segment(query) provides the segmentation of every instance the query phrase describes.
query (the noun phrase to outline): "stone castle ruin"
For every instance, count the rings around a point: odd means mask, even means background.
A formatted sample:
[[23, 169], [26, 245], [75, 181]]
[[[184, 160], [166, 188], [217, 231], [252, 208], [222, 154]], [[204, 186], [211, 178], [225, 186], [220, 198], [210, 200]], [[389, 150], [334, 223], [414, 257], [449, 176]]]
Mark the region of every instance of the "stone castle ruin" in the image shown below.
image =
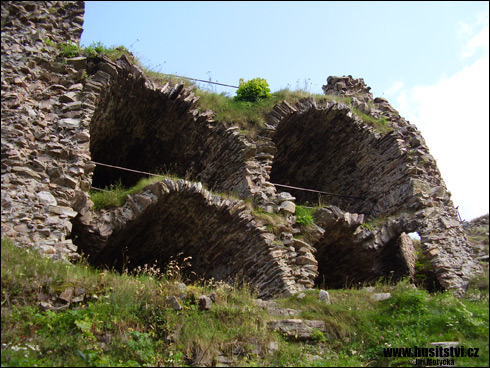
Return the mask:
[[[283, 101], [268, 116], [266, 125], [253, 139], [214, 121], [211, 112], [197, 110], [197, 97], [182, 84], [158, 86], [145, 77], [143, 72], [124, 55], [117, 62], [104, 57], [88, 58], [80, 56], [62, 60], [55, 45], [80, 42], [85, 4], [81, 1], [3, 2], [1, 6], [2, 16], [2, 237], [9, 237], [21, 246], [34, 248], [54, 259], [76, 260], [82, 251], [94, 265], [120, 268], [125, 265], [164, 264], [179, 254], [191, 257], [194, 272], [221, 280], [246, 280], [257, 288], [261, 297], [295, 293], [323, 282], [328, 288], [374, 282], [381, 277], [396, 279], [414, 275], [416, 255], [409, 233], [418, 232], [424, 256], [429, 259], [434, 280], [441, 288], [463, 293], [471, 276], [480, 271], [445, 185], [421, 134], [382, 98], [374, 98], [362, 79], [347, 77], [329, 77], [323, 91], [339, 98], [321, 103], [309, 97], [294, 105]], [[107, 167], [102, 163], [153, 173], [165, 167], [186, 180], [164, 179], [131, 196], [122, 207], [105, 210], [95, 210], [87, 192], [93, 187], [106, 187], [119, 178], [126, 185], [134, 184], [142, 175]], [[308, 188], [339, 195], [326, 196], [328, 204], [315, 212], [315, 223], [307, 231], [296, 222], [295, 206], [318, 200], [318, 194], [289, 187]], [[356, 110], [387, 123], [392, 128], [383, 133], [367, 123], [342, 101], [347, 97]], [[280, 214], [284, 221], [273, 231], [256, 212]], [[246, 202], [252, 203], [255, 213]]]

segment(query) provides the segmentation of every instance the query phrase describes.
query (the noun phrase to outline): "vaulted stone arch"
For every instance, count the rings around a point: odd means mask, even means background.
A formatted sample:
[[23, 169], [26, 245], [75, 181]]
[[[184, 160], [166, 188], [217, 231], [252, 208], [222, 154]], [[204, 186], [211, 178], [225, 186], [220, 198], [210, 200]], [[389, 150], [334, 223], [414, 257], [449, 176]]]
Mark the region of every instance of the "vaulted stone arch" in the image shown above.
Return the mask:
[[[293, 105], [284, 103], [276, 107], [269, 117], [269, 123], [276, 128], [272, 138], [277, 150], [271, 167], [271, 182], [339, 194], [327, 198], [328, 204], [337, 209], [325, 219], [316, 219], [325, 232], [315, 244], [319, 266], [319, 280], [331, 286], [340, 287], [350, 283], [361, 283], [394, 273], [398, 278], [410, 275], [410, 268], [408, 239], [401, 235], [416, 231], [421, 235], [421, 246], [431, 263], [440, 285], [446, 289], [465, 290], [469, 275], [480, 269], [471, 259], [471, 251], [461, 224], [435, 162], [417, 129], [398, 115], [385, 100], [367, 99], [375, 107], [369, 112], [376, 117], [387, 117], [393, 129], [386, 133], [379, 132], [354, 114], [350, 107], [334, 101], [321, 104], [310, 98]], [[317, 203], [317, 194], [289, 189], [300, 202]], [[362, 80], [353, 80], [349, 75], [347, 83], [362, 84], [361, 90], [365, 90]], [[375, 219], [376, 226], [361, 227], [362, 223]], [[349, 95], [349, 89], [342, 94]]]
[[88, 254], [91, 263], [100, 266], [133, 269], [138, 266], [157, 264], [163, 270], [168, 261], [180, 254], [184, 257], [191, 257], [192, 270], [200, 277], [212, 278], [219, 280], [246, 282], [257, 288], [261, 297], [268, 297], [278, 294], [296, 292], [296, 282], [282, 252], [275, 249], [272, 237], [259, 226], [243, 201], [225, 198], [211, 193], [202, 187], [201, 183], [164, 179], [147, 187], [142, 193], [130, 196], [123, 207], [95, 213], [90, 223], [83, 223], [83, 219], [77, 221], [73, 231], [77, 236], [81, 250]]
[[[293, 106], [285, 103], [277, 107], [271, 116], [276, 122], [276, 130], [273, 140], [277, 148], [271, 171], [271, 181], [284, 184], [338, 194], [338, 196], [323, 196], [327, 202], [340, 207], [346, 211], [374, 216], [394, 213], [400, 209], [411, 195], [410, 184], [411, 175], [407, 173], [410, 162], [403, 138], [395, 133], [381, 134], [358, 118], [347, 105], [334, 102], [319, 104], [313, 99], [307, 99]], [[300, 202], [309, 201], [316, 204], [318, 198], [317, 194], [290, 189]]]
[[[156, 198], [154, 194], [130, 196], [125, 206], [108, 212], [85, 209], [74, 219], [73, 235], [77, 246], [90, 256], [91, 262], [96, 265], [122, 267], [123, 258], [128, 257], [134, 267], [156, 262], [163, 267], [170, 257], [182, 253], [193, 256], [194, 271], [199, 275], [219, 279], [243, 278], [258, 288], [262, 296], [271, 296], [277, 293], [291, 293], [312, 285], [316, 269], [301, 272], [305, 262], [296, 264], [297, 253], [294, 247], [287, 248], [275, 235], [265, 230], [263, 222], [256, 222], [250, 212], [241, 212], [239, 216], [225, 216], [220, 201], [230, 202], [216, 195], [197, 193], [202, 189], [201, 180], [210, 189], [232, 193], [242, 198], [248, 198], [262, 189], [253, 182], [263, 183], [262, 169], [255, 159], [257, 153], [256, 144], [238, 132], [238, 128], [229, 128], [215, 124], [208, 113], [200, 113], [195, 106], [197, 99], [191, 91], [182, 85], [156, 87], [125, 56], [115, 62], [106, 58], [95, 60], [87, 67], [93, 74], [86, 83], [84, 91], [88, 99], [94, 102], [90, 130], [90, 147], [91, 159], [94, 163], [93, 186], [106, 186], [120, 179], [126, 185], [131, 185], [142, 177], [141, 173], [117, 169], [108, 165], [150, 172], [165, 171], [201, 182], [194, 183], [190, 193], [187, 187], [190, 182], [167, 182], [167, 187], [176, 189]], [[127, 214], [128, 208], [136, 212], [128, 217], [113, 214]], [[309, 263], [315, 261], [309, 249]], [[158, 203], [146, 208], [155, 199]], [[139, 207], [135, 203], [136, 199], [142, 201]], [[245, 224], [239, 217], [246, 216]]]
[[[90, 150], [93, 161], [149, 172], [167, 173], [204, 182], [213, 190], [228, 191], [243, 179], [243, 173], [248, 167], [247, 159], [255, 154], [255, 146], [245, 137], [238, 134], [237, 129], [214, 124], [209, 112], [200, 113], [196, 107], [197, 97], [182, 84], [157, 87], [145, 77], [139, 68], [123, 56], [120, 60], [114, 61], [104, 57], [88, 67], [94, 74], [86, 84], [86, 91], [95, 92], [94, 98], [96, 103], [90, 125]], [[132, 186], [142, 175], [133, 172], [119, 171], [99, 165], [94, 171], [93, 185], [102, 187], [121, 179], [124, 184]]]

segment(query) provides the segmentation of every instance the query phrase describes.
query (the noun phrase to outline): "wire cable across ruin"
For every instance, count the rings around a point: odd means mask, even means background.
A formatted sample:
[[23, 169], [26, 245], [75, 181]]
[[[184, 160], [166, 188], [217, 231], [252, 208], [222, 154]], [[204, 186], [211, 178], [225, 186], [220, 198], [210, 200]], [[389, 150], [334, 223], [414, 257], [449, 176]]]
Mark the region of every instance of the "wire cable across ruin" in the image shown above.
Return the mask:
[[[271, 183], [272, 185], [298, 190], [311, 192], [328, 195], [333, 196], [350, 198], [355, 199], [364, 200], [365, 198], [349, 195], [332, 193], [328, 192], [311, 189], [297, 187], [275, 183]], [[133, 172], [151, 176], [160, 177], [164, 176], [148, 172], [141, 171], [122, 167], [93, 161], [90, 161], [94, 164], [125, 171]], [[104, 191], [104, 189], [92, 187], [94, 189]]]
[[230, 85], [216, 82], [208, 81], [200, 79], [193, 78], [169, 74], [161, 73], [164, 75], [179, 78], [185, 79], [202, 82], [207, 83], [214, 84], [222, 86], [229, 87], [237, 89], [240, 87], [236, 86]]

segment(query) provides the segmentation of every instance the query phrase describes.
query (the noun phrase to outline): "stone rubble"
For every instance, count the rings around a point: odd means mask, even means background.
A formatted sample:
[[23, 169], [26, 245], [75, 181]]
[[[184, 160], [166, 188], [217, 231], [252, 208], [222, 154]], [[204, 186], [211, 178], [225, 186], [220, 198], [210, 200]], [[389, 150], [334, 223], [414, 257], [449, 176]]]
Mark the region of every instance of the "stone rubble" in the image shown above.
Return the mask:
[[315, 333], [319, 333], [317, 331], [324, 333], [326, 332], [325, 322], [323, 321], [295, 319], [284, 319], [286, 320], [273, 321], [267, 322], [267, 327], [271, 330], [276, 330], [283, 334], [287, 338], [297, 341], [310, 341], [315, 340]]

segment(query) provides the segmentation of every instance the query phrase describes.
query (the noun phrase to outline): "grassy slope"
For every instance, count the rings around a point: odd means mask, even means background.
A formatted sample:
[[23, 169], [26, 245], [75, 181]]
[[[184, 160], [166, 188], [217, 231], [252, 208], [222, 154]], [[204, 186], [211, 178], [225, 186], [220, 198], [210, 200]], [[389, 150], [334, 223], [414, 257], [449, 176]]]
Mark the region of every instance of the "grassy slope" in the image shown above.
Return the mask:
[[[3, 238], [1, 247], [2, 289], [2, 366], [87, 366], [174, 366], [208, 364], [215, 365], [219, 354], [232, 358], [241, 366], [387, 366], [408, 365], [408, 358], [384, 358], [383, 347], [430, 347], [429, 343], [437, 341], [459, 341], [463, 347], [480, 348], [480, 358], [455, 358], [456, 366], [487, 366], [489, 329], [488, 310], [488, 276], [485, 289], [475, 289], [467, 294], [473, 298], [456, 299], [448, 293], [429, 294], [404, 283], [393, 286], [378, 284], [376, 292], [392, 292], [392, 298], [381, 302], [372, 302], [366, 289], [330, 290], [332, 305], [323, 304], [318, 299], [318, 290], [308, 291], [302, 300], [294, 296], [276, 299], [280, 306], [302, 310], [300, 318], [326, 321], [327, 334], [318, 334], [314, 343], [309, 344], [287, 341], [279, 333], [266, 329], [267, 321], [278, 318], [255, 306], [251, 289], [234, 287], [210, 281], [188, 285], [182, 292], [178, 287], [183, 271], [175, 261], [168, 270], [161, 271], [148, 267], [135, 275], [91, 269], [85, 262], [75, 265], [55, 263], [32, 252], [19, 249]], [[67, 309], [58, 311], [42, 310], [40, 300], [59, 295], [69, 286], [83, 289], [85, 296], [83, 302], [71, 304]], [[202, 294], [209, 295], [214, 292], [217, 298], [210, 311], [200, 312], [195, 299]], [[165, 297], [182, 296], [183, 311], [178, 311], [165, 307]], [[278, 345], [278, 351], [268, 350], [274, 340]]]

